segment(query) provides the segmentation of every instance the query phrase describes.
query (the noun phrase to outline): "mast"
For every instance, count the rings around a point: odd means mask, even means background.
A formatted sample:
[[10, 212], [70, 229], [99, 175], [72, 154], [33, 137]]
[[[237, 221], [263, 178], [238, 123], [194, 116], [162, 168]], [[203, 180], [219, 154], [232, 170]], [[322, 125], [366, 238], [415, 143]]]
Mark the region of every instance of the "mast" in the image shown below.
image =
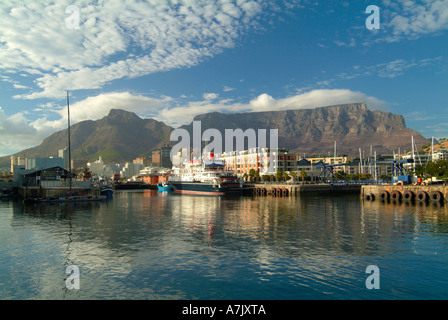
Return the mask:
[[336, 149], [337, 143], [335, 140], [334, 147], [334, 164], [336, 164], [336, 160], [337, 154]]
[[377, 169], [377, 154], [375, 150], [374, 153], [374, 178], [375, 176], [374, 180], [376, 181], [378, 180]]
[[431, 150], [431, 161], [434, 162], [434, 137], [432, 137]]
[[72, 193], [72, 183], [71, 164], [71, 152], [70, 133], [70, 118], [69, 99], [69, 91], [67, 91], [67, 103], [68, 121], [68, 154], [69, 176], [69, 193], [70, 197]]
[[360, 163], [360, 169], [361, 173], [364, 173], [363, 168], [362, 159], [362, 155], [361, 148], [359, 148]]
[[412, 135], [412, 151], [413, 167], [415, 171], [415, 158], [414, 139]]

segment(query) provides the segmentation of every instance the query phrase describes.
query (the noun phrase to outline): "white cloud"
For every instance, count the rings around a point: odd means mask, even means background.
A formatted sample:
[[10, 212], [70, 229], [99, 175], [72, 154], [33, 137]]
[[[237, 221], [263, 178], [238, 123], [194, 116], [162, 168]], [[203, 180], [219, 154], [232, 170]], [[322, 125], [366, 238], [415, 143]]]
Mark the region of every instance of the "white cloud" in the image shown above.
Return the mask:
[[269, 95], [265, 93], [260, 95], [256, 98], [250, 101], [250, 105], [252, 109], [252, 110], [263, 111], [267, 111], [274, 107], [274, 105], [278, 103], [274, 98]]
[[204, 93], [203, 96], [205, 100], [214, 100], [218, 98], [219, 96], [219, 94], [215, 93]]
[[439, 56], [440, 57], [429, 58], [418, 60], [413, 59], [409, 60], [399, 59], [395, 60], [368, 66], [361, 66], [357, 65], [353, 67], [353, 70], [341, 73], [332, 78], [318, 81], [313, 85], [295, 90], [299, 93], [314, 87], [323, 88], [328, 88], [335, 82], [342, 80], [349, 80], [364, 77], [375, 76], [381, 78], [387, 78], [392, 79], [403, 75], [412, 71], [417, 72], [420, 70], [432, 69], [436, 72], [437, 71], [443, 70], [444, 65], [446, 65], [446, 58]]
[[415, 39], [424, 35], [436, 33], [441, 31], [448, 30], [448, 1], [444, 0], [430, 0], [422, 1], [400, 0], [396, 1], [384, 0], [384, 12], [386, 16], [382, 19], [381, 28], [385, 28], [386, 40], [392, 42], [398, 41], [404, 38]]
[[[215, 100], [206, 99], [199, 101], [191, 101], [183, 105], [179, 105], [179, 100], [170, 97], [152, 98], [128, 92], [114, 92], [87, 98], [70, 105], [71, 124], [86, 120], [97, 120], [107, 115], [111, 109], [121, 109], [136, 113], [142, 117], [153, 118], [175, 127], [190, 123], [196, 115], [212, 112], [251, 112], [274, 111], [304, 109], [348, 103], [366, 102], [370, 110], [384, 109], [386, 103], [374, 97], [369, 96], [363, 93], [344, 89], [336, 89], [332, 90], [315, 90], [284, 98], [276, 99], [266, 93], [262, 94], [246, 103], [234, 102], [230, 100]], [[65, 129], [67, 124], [67, 111], [66, 106], [59, 106], [51, 103], [39, 106], [37, 110], [44, 112], [38, 119], [29, 122], [24, 113], [18, 113], [11, 116], [6, 116], [0, 107], [0, 133], [2, 137], [0, 144], [0, 153], [9, 154], [40, 144], [44, 138], [57, 131]]]
[[236, 90], [235, 88], [227, 86], [224, 86], [223, 90], [224, 92], [228, 92]]
[[[81, 101], [70, 104], [70, 119], [72, 124], [86, 120], [97, 120], [107, 115], [111, 109], [120, 109], [136, 113], [142, 116], [150, 117], [157, 114], [159, 110], [170, 104], [173, 99], [169, 97], [163, 97], [159, 99], [147, 97], [140, 95], [132, 94], [129, 92], [111, 92], [113, 93], [102, 94], [93, 97], [89, 97]], [[60, 130], [66, 126], [67, 122], [67, 106], [61, 108], [57, 107], [53, 109], [47, 107], [47, 112], [51, 110], [58, 115], [58, 119], [53, 121], [49, 121], [44, 117], [33, 122], [31, 125], [40, 131], [49, 131]]]
[[155, 118], [166, 123], [174, 127], [190, 123], [196, 115], [211, 112], [251, 112], [274, 111], [306, 109], [339, 104], [365, 102], [370, 110], [387, 110], [387, 103], [377, 98], [366, 95], [366, 94], [345, 89], [335, 89], [331, 90], [327, 90], [314, 90], [285, 98], [276, 99], [268, 94], [264, 93], [253, 99], [248, 103], [231, 103], [231, 101], [221, 101], [217, 103], [212, 103], [209, 101], [203, 101], [191, 102], [184, 106], [178, 106], [161, 110]]
[[16, 152], [18, 147], [24, 149], [40, 143], [43, 138], [36, 129], [29, 125], [29, 123], [22, 111], [11, 116], [6, 116], [2, 108], [0, 106], [0, 136], [2, 137], [0, 140], [0, 156], [8, 155]]
[[76, 2], [80, 18], [79, 29], [66, 28], [65, 19], [69, 16], [64, 10], [74, 2], [69, 0], [53, 1], [47, 0], [19, 2], [10, 0], [0, 2], [0, 18], [2, 22], [2, 31], [0, 35], [0, 69], [22, 74], [25, 72], [34, 75], [37, 91], [14, 96], [17, 98], [29, 99], [44, 98], [63, 98], [64, 90], [97, 89], [114, 80], [125, 78], [133, 78], [157, 72], [194, 66], [207, 58], [215, 55], [226, 48], [233, 47], [238, 37], [256, 24], [256, 17], [262, 13], [265, 4], [261, 1], [241, 0], [235, 1], [203, 0], [191, 1], [187, 0], [171, 1], [163, 0], [151, 1], [119, 0], [97, 1], [86, 0]]

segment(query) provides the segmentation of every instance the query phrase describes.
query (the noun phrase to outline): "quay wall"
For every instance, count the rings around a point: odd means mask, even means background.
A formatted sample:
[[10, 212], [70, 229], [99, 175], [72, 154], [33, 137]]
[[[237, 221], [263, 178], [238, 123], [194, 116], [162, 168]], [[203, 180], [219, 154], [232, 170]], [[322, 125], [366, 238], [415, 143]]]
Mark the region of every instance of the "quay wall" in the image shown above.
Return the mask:
[[13, 188], [14, 186], [12, 181], [0, 181], [0, 187], [1, 189], [6, 188]]
[[246, 193], [262, 196], [288, 196], [304, 194], [359, 194], [361, 191], [361, 185], [342, 185], [320, 184], [249, 184], [245, 184]]
[[[19, 196], [24, 199], [29, 198], [40, 198], [55, 197], [65, 195], [67, 195], [70, 189], [63, 187], [46, 188], [34, 187], [19, 187], [18, 192]], [[99, 195], [101, 190], [97, 189], [92, 189], [80, 188], [72, 187], [72, 194], [78, 193], [78, 195]]]
[[448, 201], [448, 186], [440, 185], [363, 185], [361, 191], [361, 197], [372, 202], [378, 199], [404, 201], [439, 202]]

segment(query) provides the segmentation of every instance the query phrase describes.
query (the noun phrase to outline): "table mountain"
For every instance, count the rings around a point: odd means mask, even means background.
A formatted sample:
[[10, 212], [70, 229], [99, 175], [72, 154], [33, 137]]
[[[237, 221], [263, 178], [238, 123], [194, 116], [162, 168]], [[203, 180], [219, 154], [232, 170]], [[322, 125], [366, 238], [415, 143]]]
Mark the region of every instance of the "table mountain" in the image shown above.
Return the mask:
[[[429, 140], [423, 137], [417, 132], [406, 127], [404, 116], [380, 111], [370, 111], [365, 103], [356, 103], [306, 109], [282, 111], [257, 112], [225, 114], [215, 112], [195, 116], [194, 121], [201, 121], [202, 131], [212, 127], [220, 130], [224, 141], [224, 132], [226, 128], [232, 129], [239, 128], [243, 130], [250, 129], [278, 129], [279, 137], [279, 146], [301, 153], [316, 153], [333, 154], [335, 141], [337, 146], [337, 152], [355, 156], [359, 154], [359, 148], [370, 152], [370, 145], [378, 153], [391, 153], [400, 147], [402, 151], [412, 149], [412, 135], [416, 144], [420, 147], [424, 144], [428, 144]], [[183, 127], [192, 133], [192, 126], [188, 125]]]
[[[297, 110], [260, 112], [234, 113], [227, 114], [215, 112], [195, 116], [194, 121], [201, 121], [202, 131], [212, 127], [222, 131], [223, 142], [225, 129], [279, 129], [279, 146], [301, 153], [333, 154], [335, 140], [337, 143], [337, 152], [357, 156], [360, 148], [368, 152], [371, 146], [379, 154], [402, 150], [411, 150], [411, 135], [418, 147], [429, 144], [430, 140], [424, 138], [417, 132], [406, 127], [403, 116], [386, 112], [369, 110], [365, 103], [358, 103]], [[71, 134], [72, 158], [95, 160], [101, 155], [106, 162], [119, 162], [128, 161], [170, 142], [170, 132], [175, 129], [154, 119], [143, 119], [131, 112], [113, 109], [106, 117], [95, 121], [88, 120], [72, 125]], [[41, 145], [20, 152], [14, 155], [25, 157], [45, 157], [57, 155], [58, 151], [67, 145], [67, 129], [53, 134], [44, 140]], [[8, 166], [10, 157], [3, 157], [0, 162]], [[192, 124], [182, 127], [192, 132]], [[178, 142], [171, 142], [172, 146]]]

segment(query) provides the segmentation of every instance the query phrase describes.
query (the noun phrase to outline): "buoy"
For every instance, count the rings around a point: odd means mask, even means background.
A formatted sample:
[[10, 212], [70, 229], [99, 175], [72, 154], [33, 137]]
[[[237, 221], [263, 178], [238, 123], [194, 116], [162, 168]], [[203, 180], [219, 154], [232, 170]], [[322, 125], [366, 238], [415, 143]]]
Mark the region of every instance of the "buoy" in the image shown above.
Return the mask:
[[283, 196], [287, 196], [288, 194], [288, 190], [284, 188], [282, 191]]
[[276, 191], [276, 193], [279, 197], [281, 194], [281, 190], [279, 187]]

